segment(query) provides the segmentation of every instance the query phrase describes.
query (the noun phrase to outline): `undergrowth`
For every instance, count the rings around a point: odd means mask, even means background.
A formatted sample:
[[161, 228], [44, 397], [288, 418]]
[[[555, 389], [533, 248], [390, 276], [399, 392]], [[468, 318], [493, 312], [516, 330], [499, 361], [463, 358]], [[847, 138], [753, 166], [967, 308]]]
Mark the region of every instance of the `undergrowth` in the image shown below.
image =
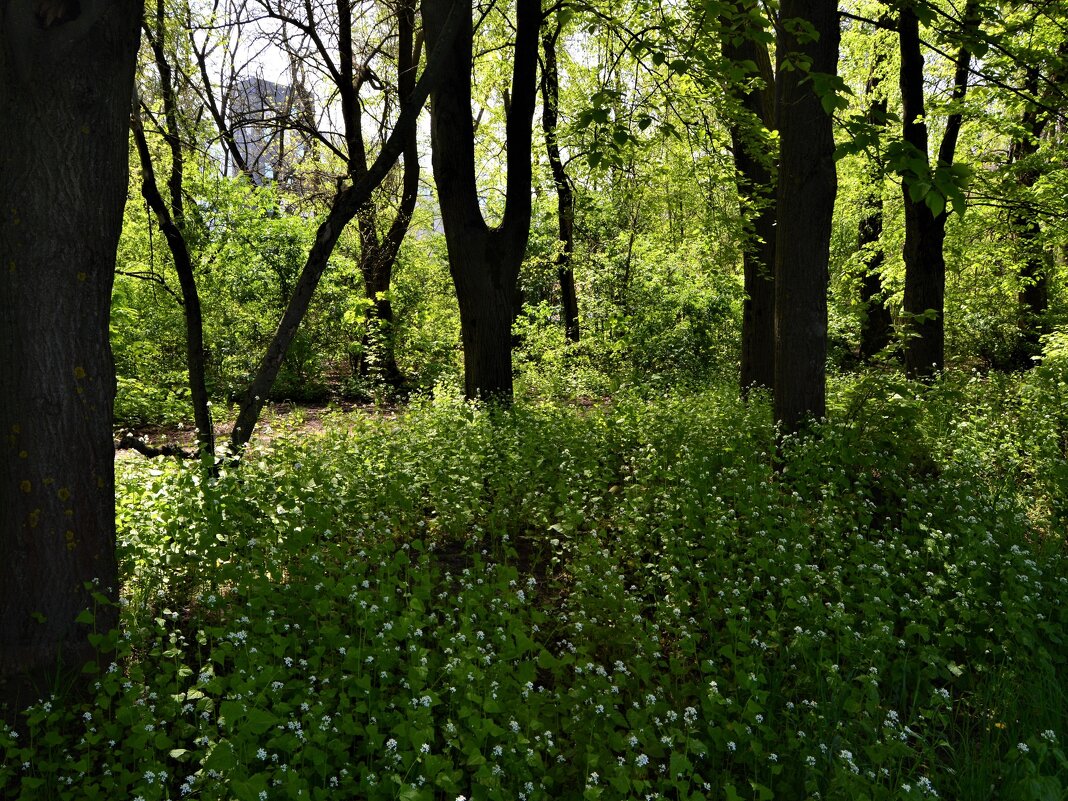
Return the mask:
[[745, 407], [728, 391], [656, 398], [620, 397], [583, 410], [524, 402], [506, 413], [448, 401], [416, 403], [397, 420], [337, 414], [316, 437], [280, 436], [210, 483], [188, 465], [123, 460], [119, 466], [119, 546], [124, 580], [121, 635], [104, 639], [94, 690], [85, 702], [47, 696], [27, 712], [24, 736], [0, 729], [0, 797], [33, 799], [469, 799], [1060, 799], [1067, 791], [1068, 560], [1065, 552], [1067, 399], [1061, 375], [1038, 372], [1024, 380], [964, 374], [928, 388], [871, 377], [842, 381], [833, 394], [831, 421], [777, 449], [767, 407], [758, 397]]

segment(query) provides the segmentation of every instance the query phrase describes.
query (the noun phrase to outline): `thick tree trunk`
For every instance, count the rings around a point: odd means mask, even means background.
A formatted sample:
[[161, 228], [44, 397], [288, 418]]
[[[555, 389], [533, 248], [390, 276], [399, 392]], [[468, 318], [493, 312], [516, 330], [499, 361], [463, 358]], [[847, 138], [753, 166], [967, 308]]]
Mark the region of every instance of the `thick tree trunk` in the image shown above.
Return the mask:
[[768, 151], [770, 144], [764, 131], [775, 129], [775, 80], [767, 47], [755, 39], [750, 15], [754, 4], [747, 1], [735, 3], [735, 13], [722, 21], [725, 25], [723, 51], [725, 58], [737, 64], [749, 62], [755, 65], [762, 86], [754, 86], [746, 93], [737, 97], [742, 107], [741, 118], [732, 121], [730, 127], [734, 164], [739, 177], [738, 186], [747, 233], [743, 254], [744, 297], [741, 344], [740, 385], [744, 395], [752, 387], [771, 389], [774, 384], [775, 341], [774, 337], [776, 202], [774, 154]]
[[558, 240], [562, 244], [554, 260], [561, 292], [561, 308], [566, 337], [569, 342], [576, 343], [580, 341], [579, 313], [573, 265], [575, 204], [573, 189], [562, 160], [557, 136], [558, 122], [559, 82], [556, 44], [562, 28], [558, 26], [551, 30], [547, 27], [542, 33], [542, 47], [544, 60], [541, 85], [543, 106], [542, 125], [549, 162], [557, 195]]
[[[942, 369], [944, 362], [944, 301], [945, 267], [943, 249], [945, 222], [945, 211], [936, 219], [922, 198], [918, 201], [911, 200], [907, 183], [903, 185], [905, 215], [905, 239], [903, 255], [906, 270], [903, 308], [907, 338], [905, 345], [906, 372], [910, 377], [928, 378]], [[900, 13], [899, 29], [901, 57], [900, 80], [903, 108], [904, 140], [926, 158], [928, 154], [928, 131], [925, 120], [923, 88], [923, 58], [920, 48], [918, 17], [910, 7], [905, 6]]]
[[[505, 211], [500, 226], [490, 230], [482, 216], [475, 173], [474, 132], [471, 103], [473, 14], [469, 0], [460, 1], [461, 29], [449, 48], [444, 74], [431, 99], [431, 128], [433, 163], [451, 272], [458, 299], [465, 360], [465, 393], [468, 398], [509, 402], [513, 394], [511, 324], [514, 318], [518, 273], [525, 253], [531, 220], [531, 156], [533, 115], [537, 88], [537, 51], [541, 12], [539, 0], [518, 0], [514, 65], [506, 129], [507, 170]], [[429, 46], [436, 49], [444, 19], [443, 9], [424, 7], [424, 20]]]
[[117, 597], [114, 515], [114, 446], [111, 429], [115, 379], [108, 337], [113, 270], [127, 188], [128, 128], [141, 9], [133, 0], [82, 0], [78, 2], [41, 1], [0, 3], [0, 365], [0, 615], [0, 703], [9, 702], [8, 715], [51, 689], [64, 671], [76, 671], [93, 654], [85, 636], [90, 629], [107, 630], [117, 625], [116, 606], [98, 607], [94, 627], [77, 624], [79, 613], [95, 604], [85, 584], [92, 582], [113, 602]]
[[777, 112], [780, 147], [775, 282], [775, 365], [774, 414], [786, 434], [799, 430], [807, 418], [823, 418], [826, 410], [825, 388], [826, 378], [828, 265], [832, 215], [837, 186], [832, 122], [812, 84], [800, 69], [783, 69], [783, 61], [802, 54], [810, 60], [812, 72], [835, 75], [840, 37], [836, 3], [832, 0], [784, 0], [780, 11], [783, 21], [804, 19], [819, 33], [819, 39], [800, 41], [792, 32], [796, 27], [787, 24], [779, 33], [778, 52], [779, 57]]

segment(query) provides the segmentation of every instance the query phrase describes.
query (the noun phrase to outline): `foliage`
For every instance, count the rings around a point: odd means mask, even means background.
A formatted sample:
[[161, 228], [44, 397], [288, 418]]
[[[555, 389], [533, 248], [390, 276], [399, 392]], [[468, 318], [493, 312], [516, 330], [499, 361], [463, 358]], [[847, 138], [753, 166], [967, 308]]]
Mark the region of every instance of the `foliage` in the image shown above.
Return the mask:
[[119, 533], [123, 583], [122, 634], [96, 637], [101, 653], [95, 688], [87, 699], [47, 697], [28, 711], [23, 735], [0, 730], [0, 795], [6, 798], [396, 799], [727, 798], [921, 799], [1057, 798], [1067, 787], [1068, 567], [1063, 536], [1068, 394], [1057, 358], [1024, 380], [968, 374], [929, 389], [872, 375], [839, 381], [829, 421], [809, 437], [788, 439], [777, 458], [767, 407], [757, 398], [743, 406], [729, 389], [648, 399], [625, 394], [585, 409], [521, 402], [511, 411], [478, 408], [445, 398], [417, 402], [400, 417], [335, 414], [320, 437], [295, 429], [249, 451], [241, 468], [208, 482], [190, 465], [120, 460]]

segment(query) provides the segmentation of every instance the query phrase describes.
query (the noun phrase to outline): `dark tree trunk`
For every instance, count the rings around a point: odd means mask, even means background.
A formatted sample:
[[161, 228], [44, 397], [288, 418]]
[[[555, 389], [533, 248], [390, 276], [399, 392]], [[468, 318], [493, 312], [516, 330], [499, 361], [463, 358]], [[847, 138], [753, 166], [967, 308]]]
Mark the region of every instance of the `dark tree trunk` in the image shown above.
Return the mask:
[[[1033, 357], [1042, 352], [1040, 339], [1045, 330], [1044, 324], [1049, 301], [1048, 296], [1049, 258], [1041, 242], [1042, 228], [1034, 214], [1021, 205], [1015, 205], [1007, 212], [1021, 263], [1019, 274], [1021, 286], [1018, 297], [1019, 321], [1022, 343], [1018, 366], [1026, 369], [1034, 364]], [[1042, 167], [1036, 162], [1040, 141], [1049, 118], [1048, 112], [1034, 105], [1029, 105], [1022, 114], [1020, 135], [1011, 142], [1009, 150], [1009, 163], [1015, 167], [1017, 184], [1026, 198], [1042, 174]], [[1025, 90], [1031, 97], [1039, 94], [1038, 69], [1032, 69], [1027, 76]], [[1053, 86], [1059, 85], [1062, 81], [1060, 68], [1049, 78]], [[1045, 92], [1043, 105], [1057, 102], [1051, 92]], [[1068, 45], [1064, 45], [1059, 55], [1063, 58]]]
[[[407, 134], [403, 150], [404, 165], [399, 206], [389, 229], [383, 238], [378, 237], [376, 209], [372, 201], [367, 202], [359, 214], [361, 247], [360, 266], [366, 296], [371, 302], [366, 321], [368, 329], [372, 326], [379, 328], [380, 338], [374, 344], [366, 333], [363, 338], [358, 369], [363, 378], [369, 376], [368, 350], [377, 346], [377, 359], [382, 380], [394, 388], [403, 387], [404, 378], [396, 361], [393, 308], [388, 295], [392, 279], [392, 274], [418, 198], [420, 171], [417, 132], [414, 126]], [[415, 37], [415, 10], [413, 2], [405, 2], [398, 11], [398, 91], [401, 98], [409, 97], [414, 90], [420, 45]]]
[[188, 376], [195, 423], [197, 427], [198, 450], [202, 462], [210, 473], [215, 473], [214, 434], [206, 382], [205, 358], [202, 311], [194, 271], [192, 257], [182, 230], [172, 217], [157, 187], [151, 156], [139, 114], [136, 109], [132, 120], [135, 143], [142, 169], [142, 195], [155, 215], [166, 240], [177, 272], [182, 298], [182, 305], [186, 329], [186, 348]]
[[576, 343], [580, 341], [579, 313], [573, 265], [575, 205], [573, 189], [562, 160], [557, 136], [558, 124], [559, 82], [556, 45], [562, 28], [558, 25], [553, 30], [547, 26], [542, 33], [542, 48], [544, 60], [541, 85], [543, 108], [542, 125], [549, 162], [557, 195], [558, 238], [561, 246], [556, 256], [555, 263], [561, 294], [561, 307], [566, 337], [569, 342]]
[[[889, 344], [894, 325], [882, 286], [882, 267], [885, 257], [879, 246], [879, 240], [882, 236], [882, 171], [874, 166], [868, 173], [864, 202], [864, 208], [857, 234], [857, 246], [861, 253], [861, 358], [868, 361]], [[881, 97], [873, 97], [879, 86], [879, 67], [885, 59], [881, 51], [877, 55], [875, 66], [867, 84], [867, 93], [869, 97], [867, 118], [869, 124], [881, 128], [885, 126], [886, 114], [886, 99]]]
[[82, 663], [93, 656], [85, 635], [93, 628], [106, 631], [117, 624], [116, 606], [97, 607], [94, 627], [77, 624], [76, 617], [95, 603], [85, 587], [91, 581], [112, 601], [117, 600], [114, 515], [114, 446], [111, 429], [115, 380], [108, 335], [113, 271], [127, 189], [128, 128], [141, 9], [133, 0], [40, 1], [0, 3], [0, 365], [0, 632], [0, 703], [9, 702], [8, 716], [50, 689], [65, 671], [77, 676]]
[[874, 187], [866, 200], [866, 211], [859, 224], [858, 237], [858, 247], [861, 251], [862, 265], [860, 296], [863, 309], [860, 336], [860, 355], [864, 360], [869, 361], [888, 346], [891, 340], [893, 320], [887, 304], [880, 271], [884, 261], [884, 253], [878, 247], [883, 227], [883, 202], [880, 194], [876, 196]]
[[171, 157], [170, 171], [167, 182], [170, 204], [170, 210], [158, 188], [150, 152], [138, 109], [134, 109], [132, 123], [135, 143], [142, 169], [142, 195], [155, 215], [166, 240], [174, 263], [180, 286], [186, 331], [187, 368], [194, 419], [197, 429], [198, 450], [202, 463], [210, 474], [215, 474], [215, 440], [206, 381], [206, 367], [202, 310], [194, 271], [193, 260], [184, 231], [184, 207], [183, 194], [184, 160], [178, 120], [177, 91], [164, 45], [165, 8], [163, 0], [156, 0], [155, 30], [146, 24], [144, 30], [152, 49], [159, 77], [164, 110], [164, 135]]
[[[448, 50], [448, 59], [442, 79], [431, 98], [431, 132], [434, 174], [438, 192], [451, 272], [458, 299], [465, 360], [465, 396], [509, 403], [513, 394], [511, 326], [514, 318], [519, 269], [525, 254], [531, 219], [531, 166], [532, 122], [537, 89], [538, 32], [541, 20], [540, 0], [518, 0], [514, 65], [506, 128], [507, 169], [505, 210], [501, 224], [492, 230], [485, 222], [481, 211], [476, 180], [471, 95], [473, 26], [471, 0], [463, 0], [455, 12], [461, 15], [461, 29]], [[424, 20], [428, 44], [436, 49], [445, 17], [445, 9], [424, 7]]]
[[[858, 228], [858, 246], [862, 263], [860, 292], [862, 309], [860, 340], [860, 356], [868, 362], [890, 344], [892, 330], [892, 316], [886, 304], [880, 271], [884, 262], [884, 253], [879, 247], [883, 226], [882, 170], [873, 164], [868, 174], [863, 213]], [[887, 103], [885, 98], [875, 96], [881, 79], [880, 70], [885, 61], [885, 54], [879, 49], [866, 89], [869, 98], [868, 123], [880, 129], [884, 128], [887, 115]]]
[[[776, 204], [774, 154], [765, 131], [775, 129], [775, 80], [767, 47], [755, 39], [751, 17], [755, 4], [743, 0], [735, 4], [733, 16], [724, 19], [724, 57], [736, 64], [749, 62], [755, 65], [761, 84], [736, 97], [743, 110], [729, 125], [743, 216], [746, 220], [747, 235], [743, 253], [743, 267], [745, 298], [743, 304], [740, 380], [743, 395], [752, 387], [771, 389], [774, 385], [775, 340], [774, 336]], [[731, 84], [731, 91], [738, 92], [737, 84]]]
[[[230, 451], [236, 455], [247, 444], [286, 354], [306, 313], [315, 290], [341, 233], [385, 177], [401, 153], [435, 81], [440, 80], [447, 63], [448, 47], [453, 40], [464, 16], [460, 9], [439, 15], [444, 26], [440, 36], [443, 48], [431, 47], [424, 71], [410, 97], [405, 99], [401, 113], [393, 130], [372, 166], [348, 187], [343, 189], [335, 196], [326, 219], [318, 228], [316, 237], [281, 320], [252, 381], [240, 398], [238, 415], [230, 436]], [[433, 4], [438, 0], [426, 0], [423, 11]]]
[[[908, 377], [928, 380], [944, 368], [945, 334], [944, 315], [945, 273], [944, 244], [948, 207], [935, 216], [922, 198], [915, 202], [911, 197], [907, 180], [903, 185], [905, 215], [905, 241], [903, 252], [905, 267], [905, 284], [903, 308], [907, 336], [905, 344], [905, 366]], [[919, 23], [914, 10], [906, 4], [900, 12], [899, 29], [901, 61], [900, 72], [903, 118], [903, 139], [924, 157], [928, 157], [928, 132], [925, 120], [923, 92], [923, 57], [920, 50]], [[938, 165], [952, 165], [962, 120], [958, 109], [949, 115], [937, 157]], [[969, 51], [962, 46], [958, 52], [951, 99], [957, 103], [963, 100], [967, 89], [970, 59]], [[965, 26], [977, 28], [975, 0], [968, 0], [964, 13]]]
[[834, 0], [783, 0], [780, 17], [785, 21], [803, 19], [813, 26], [820, 38], [799, 40], [788, 23], [780, 30], [777, 50], [779, 58], [777, 112], [780, 147], [775, 269], [775, 363], [774, 414], [784, 433], [797, 432], [807, 418], [823, 418], [826, 410], [825, 388], [826, 378], [828, 265], [832, 215], [837, 186], [832, 122], [812, 84], [800, 69], [783, 69], [784, 60], [799, 54], [809, 58], [812, 72], [836, 75], [839, 38], [837, 8]]

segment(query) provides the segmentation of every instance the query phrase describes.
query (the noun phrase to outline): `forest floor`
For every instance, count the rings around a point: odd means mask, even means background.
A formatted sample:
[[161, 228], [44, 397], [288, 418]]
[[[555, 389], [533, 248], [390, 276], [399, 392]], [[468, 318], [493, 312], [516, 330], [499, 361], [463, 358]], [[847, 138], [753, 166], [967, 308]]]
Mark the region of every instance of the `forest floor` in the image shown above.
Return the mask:
[[[269, 402], [265, 407], [253, 435], [253, 441], [263, 444], [271, 442], [282, 433], [321, 434], [327, 429], [328, 421], [359, 411], [366, 415], [387, 419], [396, 419], [402, 407], [340, 400], [328, 402]], [[179, 448], [192, 456], [195, 447], [196, 435], [194, 426], [178, 424], [166, 425], [147, 425], [115, 427], [116, 451], [133, 454], [137, 452], [129, 437], [135, 438], [151, 449]], [[224, 442], [229, 436], [237, 415], [237, 407], [227, 407], [224, 413], [214, 420], [216, 442]]]

